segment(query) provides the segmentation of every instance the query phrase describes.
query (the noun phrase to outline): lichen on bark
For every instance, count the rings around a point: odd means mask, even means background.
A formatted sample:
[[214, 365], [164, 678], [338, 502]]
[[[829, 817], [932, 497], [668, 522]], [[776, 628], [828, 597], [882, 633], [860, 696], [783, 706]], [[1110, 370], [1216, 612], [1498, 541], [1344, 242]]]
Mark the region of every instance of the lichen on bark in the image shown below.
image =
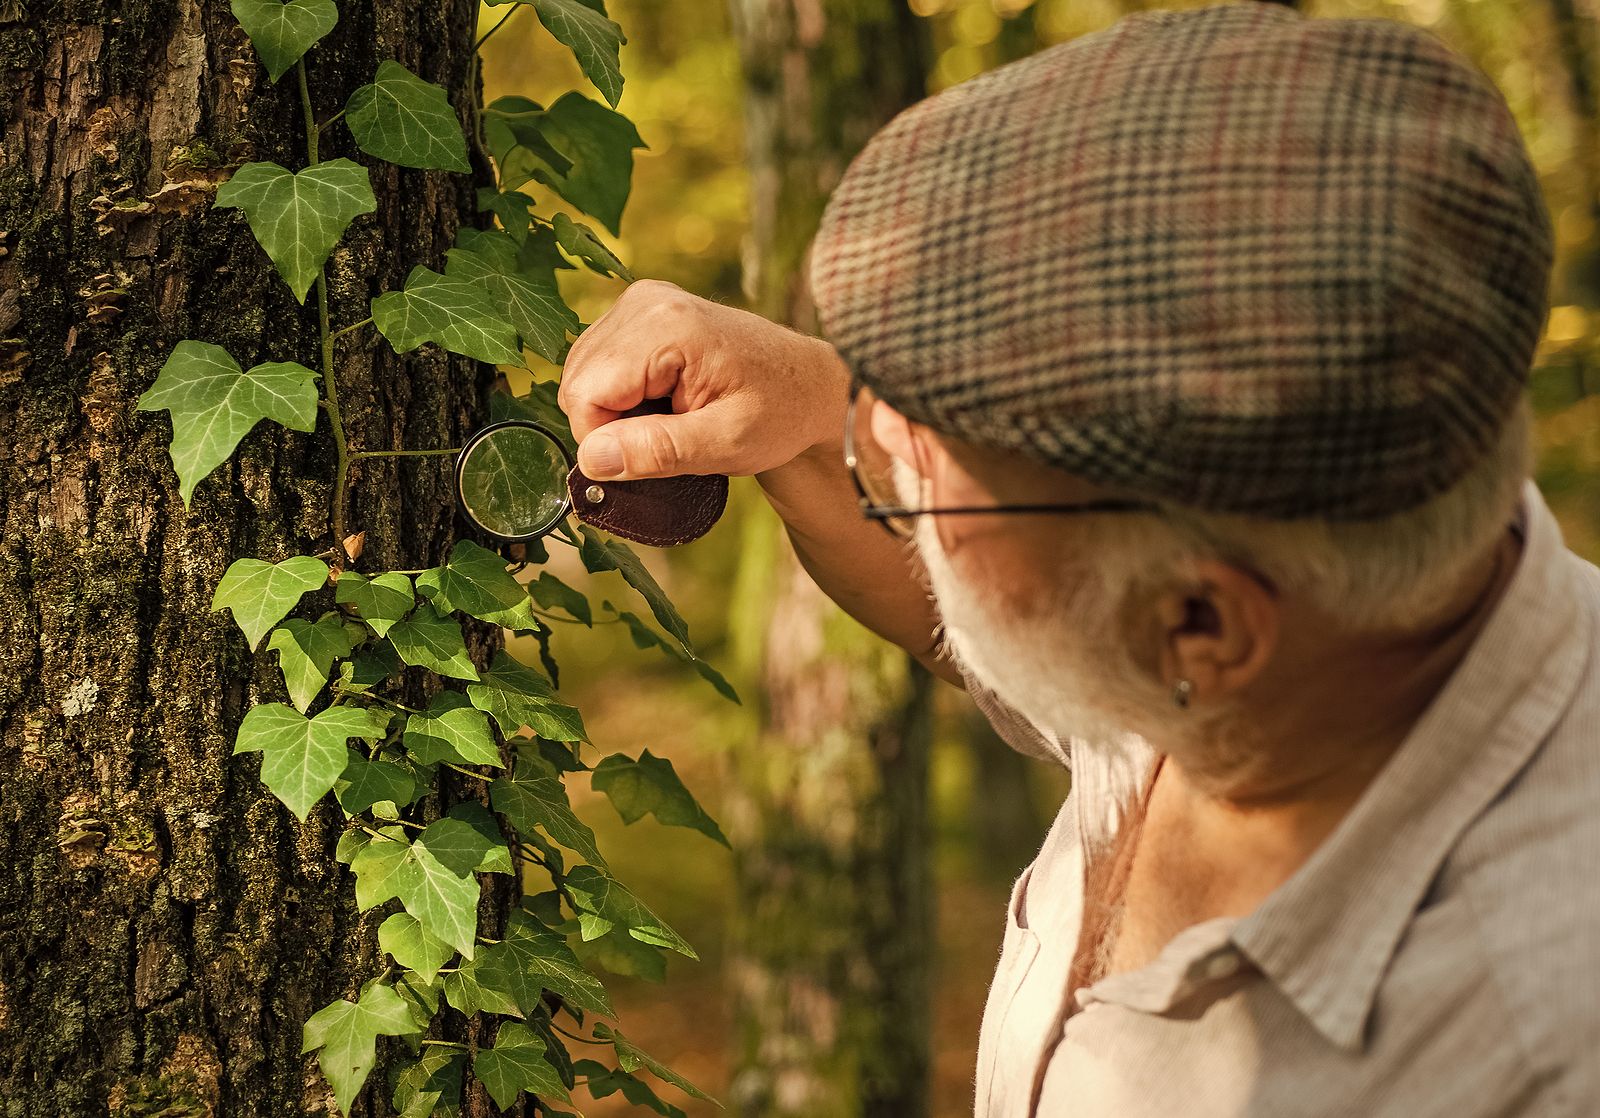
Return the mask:
[[[176, 341], [189, 336], [225, 346], [238, 360], [314, 358], [315, 314], [292, 302], [237, 215], [208, 207], [229, 167], [253, 158], [298, 165], [299, 123], [293, 88], [271, 86], [223, 0], [0, 1], [0, 433], [7, 463], [0, 475], [0, 858], [14, 871], [0, 876], [0, 1115], [287, 1115], [332, 1114], [332, 1097], [300, 1045], [303, 1020], [377, 970], [371, 922], [357, 915], [332, 847], [341, 824], [330, 806], [298, 826], [230, 748], [243, 709], [283, 686], [268, 661], [251, 658], [227, 616], [210, 612], [211, 593], [229, 560], [249, 554], [274, 559], [326, 549], [332, 458], [327, 437], [261, 429], [182, 506], [166, 451], [168, 419], [132, 410]], [[310, 61], [319, 117], [330, 117], [383, 58], [395, 58], [467, 103], [477, 5], [467, 0], [346, 0], [337, 31]], [[482, 417], [488, 370], [442, 354], [401, 361], [378, 346], [342, 349], [339, 370], [357, 446], [452, 445]], [[387, 169], [373, 174], [380, 212], [359, 224], [332, 263], [334, 315], [344, 323], [366, 317], [366, 300], [420, 262], [438, 267], [459, 223], [474, 219], [472, 177]], [[449, 477], [437, 465], [384, 465], [358, 477], [352, 514], [377, 565], [414, 568], [440, 559], [452, 535]], [[332, 155], [357, 154], [330, 129], [323, 139]], [[474, 1096], [466, 1113], [487, 1114], [487, 1100]]]

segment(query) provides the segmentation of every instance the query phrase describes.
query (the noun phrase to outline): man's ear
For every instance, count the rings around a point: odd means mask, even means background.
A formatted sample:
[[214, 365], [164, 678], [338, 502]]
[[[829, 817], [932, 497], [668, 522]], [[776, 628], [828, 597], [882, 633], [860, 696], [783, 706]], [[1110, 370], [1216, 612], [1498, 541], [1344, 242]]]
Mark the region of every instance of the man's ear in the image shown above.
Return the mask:
[[1175, 688], [1180, 680], [1189, 682], [1189, 701], [1196, 704], [1228, 698], [1246, 688], [1262, 673], [1277, 647], [1281, 610], [1276, 592], [1259, 577], [1237, 567], [1215, 560], [1201, 560], [1194, 564], [1195, 579], [1186, 586], [1174, 586], [1162, 592], [1157, 610], [1162, 632], [1161, 671], [1165, 685]]

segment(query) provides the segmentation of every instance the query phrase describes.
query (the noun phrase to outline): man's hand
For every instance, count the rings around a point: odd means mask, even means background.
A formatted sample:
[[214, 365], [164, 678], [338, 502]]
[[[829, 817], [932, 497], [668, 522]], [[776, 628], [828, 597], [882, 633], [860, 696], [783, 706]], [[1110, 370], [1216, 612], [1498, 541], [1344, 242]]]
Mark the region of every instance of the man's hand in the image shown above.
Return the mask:
[[[629, 286], [615, 304], [579, 337], [567, 360], [558, 398], [580, 443], [578, 461], [585, 475], [598, 480], [648, 478], [687, 474], [754, 475], [783, 466], [811, 448], [838, 442], [847, 402], [848, 374], [831, 346], [750, 313], [696, 297], [669, 283], [643, 279]], [[644, 400], [671, 396], [673, 414], [617, 418]]]
[[[952, 664], [938, 657], [935, 614], [910, 549], [861, 516], [854, 487], [842, 460], [843, 429], [850, 376], [833, 346], [745, 312], [692, 296], [670, 283], [638, 280], [578, 339], [568, 357], [558, 398], [579, 441], [579, 463], [586, 476], [601, 480], [715, 473], [757, 476], [763, 492], [784, 522], [801, 563], [831, 599], [866, 626], [909, 650], [938, 674], [960, 684]], [[644, 400], [671, 396], [674, 414], [617, 418]]]

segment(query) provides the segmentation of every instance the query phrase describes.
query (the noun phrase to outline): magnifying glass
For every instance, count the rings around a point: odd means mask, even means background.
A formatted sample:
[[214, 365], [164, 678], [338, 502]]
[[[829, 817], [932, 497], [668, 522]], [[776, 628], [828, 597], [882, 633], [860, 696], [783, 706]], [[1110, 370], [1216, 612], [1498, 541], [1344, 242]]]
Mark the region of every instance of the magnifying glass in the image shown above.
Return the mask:
[[548, 428], [531, 420], [512, 419], [492, 424], [475, 433], [462, 448], [456, 463], [456, 486], [458, 506], [464, 517], [482, 532], [508, 542], [525, 542], [544, 536], [569, 515], [573, 507], [566, 480], [575, 463], [558, 436]]
[[[632, 541], [658, 547], [675, 546], [701, 537], [716, 523], [725, 508], [729, 481], [724, 475], [688, 475], [654, 479], [597, 483], [583, 475], [556, 431], [532, 419], [511, 419], [490, 424], [469, 438], [457, 457], [455, 475], [458, 508], [466, 520], [484, 534], [506, 542], [528, 542], [545, 535], [574, 512], [581, 521]], [[670, 399], [647, 400], [624, 416], [670, 413]]]

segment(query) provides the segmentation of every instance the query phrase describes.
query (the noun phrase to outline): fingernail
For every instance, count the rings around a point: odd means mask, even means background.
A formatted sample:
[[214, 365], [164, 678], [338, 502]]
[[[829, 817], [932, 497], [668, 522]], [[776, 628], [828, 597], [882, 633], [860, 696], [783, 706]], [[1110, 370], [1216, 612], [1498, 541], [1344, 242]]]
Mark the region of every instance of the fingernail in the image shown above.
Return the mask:
[[594, 480], [604, 480], [613, 478], [623, 470], [623, 460], [620, 445], [613, 436], [595, 434], [582, 444], [580, 456], [582, 472]]

